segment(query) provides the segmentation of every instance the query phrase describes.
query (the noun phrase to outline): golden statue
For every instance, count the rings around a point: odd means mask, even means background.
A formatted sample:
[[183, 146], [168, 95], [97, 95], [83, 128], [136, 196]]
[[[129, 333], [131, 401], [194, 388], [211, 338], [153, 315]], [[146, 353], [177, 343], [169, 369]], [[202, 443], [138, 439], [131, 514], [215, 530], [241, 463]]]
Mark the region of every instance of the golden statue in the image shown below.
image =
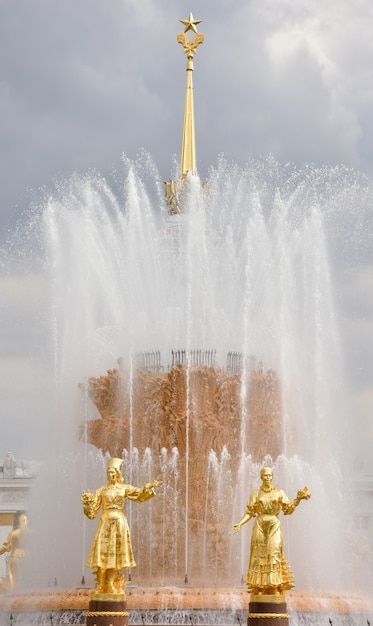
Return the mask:
[[255, 595], [282, 595], [285, 591], [294, 587], [293, 575], [283, 553], [283, 543], [281, 526], [278, 516], [281, 510], [286, 515], [292, 514], [302, 499], [309, 499], [311, 495], [307, 487], [298, 491], [295, 499], [291, 502], [283, 491], [272, 485], [273, 473], [271, 467], [264, 467], [259, 474], [262, 481], [260, 488], [251, 494], [244, 515], [239, 522], [234, 525], [233, 530], [236, 534], [243, 524], [247, 523], [251, 518], [256, 517], [252, 532], [250, 555], [248, 570], [245, 580], [249, 592]]
[[95, 492], [87, 491], [82, 494], [83, 511], [89, 519], [94, 519], [102, 506], [102, 512], [86, 565], [94, 571], [96, 582], [96, 593], [117, 594], [123, 594], [124, 577], [120, 574], [120, 570], [132, 568], [136, 566], [133, 554], [128, 523], [124, 512], [125, 498], [139, 502], [145, 502], [155, 495], [154, 488], [162, 484], [158, 479], [140, 488], [125, 484], [120, 470], [122, 463], [122, 459], [112, 458], [108, 461], [107, 472], [108, 484], [98, 488]]
[[16, 520], [15, 527], [10, 533], [0, 549], [0, 555], [9, 552], [8, 565], [8, 578], [0, 583], [0, 590], [7, 590], [12, 589], [19, 583], [20, 577], [20, 562], [25, 554], [23, 546], [23, 536], [27, 526], [27, 516], [23, 513], [21, 513]]

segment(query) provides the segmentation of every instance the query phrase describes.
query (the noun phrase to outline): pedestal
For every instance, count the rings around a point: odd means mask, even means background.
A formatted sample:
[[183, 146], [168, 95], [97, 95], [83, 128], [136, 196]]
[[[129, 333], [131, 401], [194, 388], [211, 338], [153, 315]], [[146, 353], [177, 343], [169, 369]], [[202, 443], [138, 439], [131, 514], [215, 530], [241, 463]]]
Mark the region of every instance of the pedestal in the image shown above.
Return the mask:
[[117, 596], [113, 594], [97, 594], [90, 599], [88, 611], [86, 617], [86, 626], [128, 626], [128, 613], [126, 609], [127, 605], [125, 593], [123, 596]]
[[249, 612], [247, 616], [247, 626], [288, 626], [289, 620], [289, 616], [287, 612], [287, 607], [284, 596], [272, 596], [268, 595], [256, 596], [251, 595], [249, 606]]

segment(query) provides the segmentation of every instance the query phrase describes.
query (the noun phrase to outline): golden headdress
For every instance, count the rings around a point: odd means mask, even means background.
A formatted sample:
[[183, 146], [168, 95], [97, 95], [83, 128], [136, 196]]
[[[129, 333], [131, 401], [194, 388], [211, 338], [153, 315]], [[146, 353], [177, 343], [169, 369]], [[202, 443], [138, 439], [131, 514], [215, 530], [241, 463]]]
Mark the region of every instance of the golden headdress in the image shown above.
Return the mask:
[[108, 470], [109, 468], [113, 468], [119, 471], [120, 471], [123, 460], [120, 458], [114, 458], [116, 457], [109, 459], [107, 466]]

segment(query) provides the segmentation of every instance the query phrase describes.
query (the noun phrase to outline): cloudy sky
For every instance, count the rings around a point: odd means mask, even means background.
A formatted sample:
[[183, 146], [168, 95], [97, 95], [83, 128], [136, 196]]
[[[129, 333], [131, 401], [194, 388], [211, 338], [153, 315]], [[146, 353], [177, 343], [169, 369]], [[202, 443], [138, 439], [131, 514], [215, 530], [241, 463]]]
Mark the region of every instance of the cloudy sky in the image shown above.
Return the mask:
[[[142, 147], [152, 155], [164, 179], [170, 178], [174, 156], [180, 153], [185, 81], [185, 56], [175, 37], [182, 27], [178, 20], [185, 19], [191, 10], [206, 38], [195, 60], [194, 78], [198, 168], [202, 178], [220, 154], [241, 164], [272, 152], [279, 161], [323, 165], [343, 164], [373, 178], [373, 3], [369, 0], [200, 0], [196, 3], [179, 0], [0, 0], [0, 241], [4, 242], [42, 186], [50, 187], [57, 178], [94, 169], [108, 176], [118, 165], [122, 152], [133, 158]], [[368, 463], [373, 441], [373, 389], [372, 385], [373, 331], [373, 257], [367, 245], [366, 255], [341, 273], [338, 291], [342, 307], [340, 318], [342, 336], [349, 350], [355, 427], [362, 435], [362, 454]], [[1, 279], [3, 310], [13, 310], [18, 321], [17, 342], [7, 326], [7, 318], [3, 317], [1, 372], [3, 397], [15, 377], [20, 381], [14, 401], [19, 415], [26, 410], [23, 390], [35, 383], [29, 377], [28, 359], [21, 360], [23, 348], [31, 353], [37, 338], [26, 335], [23, 317], [31, 313], [40, 284], [28, 284], [27, 290], [7, 275]], [[22, 421], [9, 420], [8, 403], [2, 399], [2, 440], [0, 455], [10, 449], [18, 456], [27, 456], [27, 447], [18, 436]]]

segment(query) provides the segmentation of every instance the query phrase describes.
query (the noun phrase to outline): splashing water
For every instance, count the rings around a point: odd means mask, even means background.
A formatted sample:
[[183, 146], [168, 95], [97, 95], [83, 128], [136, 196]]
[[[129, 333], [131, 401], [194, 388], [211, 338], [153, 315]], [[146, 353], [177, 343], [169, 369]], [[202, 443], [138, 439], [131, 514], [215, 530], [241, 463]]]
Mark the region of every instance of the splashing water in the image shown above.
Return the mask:
[[[240, 167], [220, 159], [210, 173], [208, 202], [197, 177], [191, 177], [183, 214], [168, 216], [163, 197], [163, 185], [151, 159], [143, 153], [135, 163], [124, 158], [122, 180], [117, 194], [99, 174], [76, 176], [59, 184], [32, 218], [32, 237], [24, 239], [25, 257], [37, 260], [43, 291], [41, 322], [43, 326], [42, 350], [46, 360], [45, 377], [49, 393], [48, 420], [34, 425], [44, 439], [47, 461], [30, 510], [30, 524], [34, 526], [32, 584], [44, 586], [57, 577], [60, 586], [74, 586], [79, 582], [94, 526], [82, 518], [80, 492], [105, 482], [104, 457], [78, 436], [79, 426], [97, 417], [93, 404], [77, 387], [90, 376], [101, 376], [120, 361], [129, 373], [128, 384], [131, 397], [138, 353], [160, 351], [162, 364], [170, 364], [172, 350], [215, 350], [218, 367], [225, 368], [228, 352], [254, 357], [266, 369], [275, 371], [280, 382], [283, 438], [282, 454], [275, 459], [267, 459], [274, 467], [275, 483], [294, 498], [297, 489], [307, 483], [314, 497], [300, 506], [290, 520], [283, 521], [285, 543], [298, 588], [331, 590], [351, 587], [353, 551], [347, 519], [348, 489], [343, 471], [348, 465], [348, 426], [343, 394], [342, 355], [333, 290], [333, 264], [345, 255], [345, 229], [354, 221], [350, 208], [359, 205], [364, 216], [372, 184], [361, 176], [344, 169], [282, 166], [271, 157]], [[131, 506], [128, 513], [140, 579], [152, 576], [152, 544], [167, 543], [177, 585], [179, 569], [190, 569], [206, 550], [206, 535], [198, 549], [185, 541], [185, 553], [178, 548], [177, 528], [190, 524], [178, 491], [180, 467], [177, 448], [163, 449], [158, 462], [165, 485], [145, 513]], [[226, 534], [243, 513], [249, 493], [258, 486], [261, 463], [254, 461], [246, 439], [250, 428], [244, 407], [250, 392], [243, 375], [239, 395], [241, 407], [239, 468], [233, 474], [227, 445], [219, 455], [212, 444], [206, 465], [207, 483], [215, 498], [219, 533]], [[210, 585], [217, 584], [221, 560], [226, 561], [226, 585], [237, 585], [246, 569], [249, 550], [249, 529], [238, 538], [229, 537], [227, 554], [216, 554], [216, 571], [203, 572]], [[139, 485], [154, 478], [152, 440], [145, 451], [136, 450], [136, 422], [132, 419], [124, 459], [124, 473], [129, 482]], [[163, 531], [154, 537], [152, 506], [160, 508], [164, 517]], [[209, 532], [209, 495], [204, 495], [205, 532]], [[143, 535], [152, 537], [146, 557], [142, 553]], [[157, 566], [164, 577], [165, 562]]]

